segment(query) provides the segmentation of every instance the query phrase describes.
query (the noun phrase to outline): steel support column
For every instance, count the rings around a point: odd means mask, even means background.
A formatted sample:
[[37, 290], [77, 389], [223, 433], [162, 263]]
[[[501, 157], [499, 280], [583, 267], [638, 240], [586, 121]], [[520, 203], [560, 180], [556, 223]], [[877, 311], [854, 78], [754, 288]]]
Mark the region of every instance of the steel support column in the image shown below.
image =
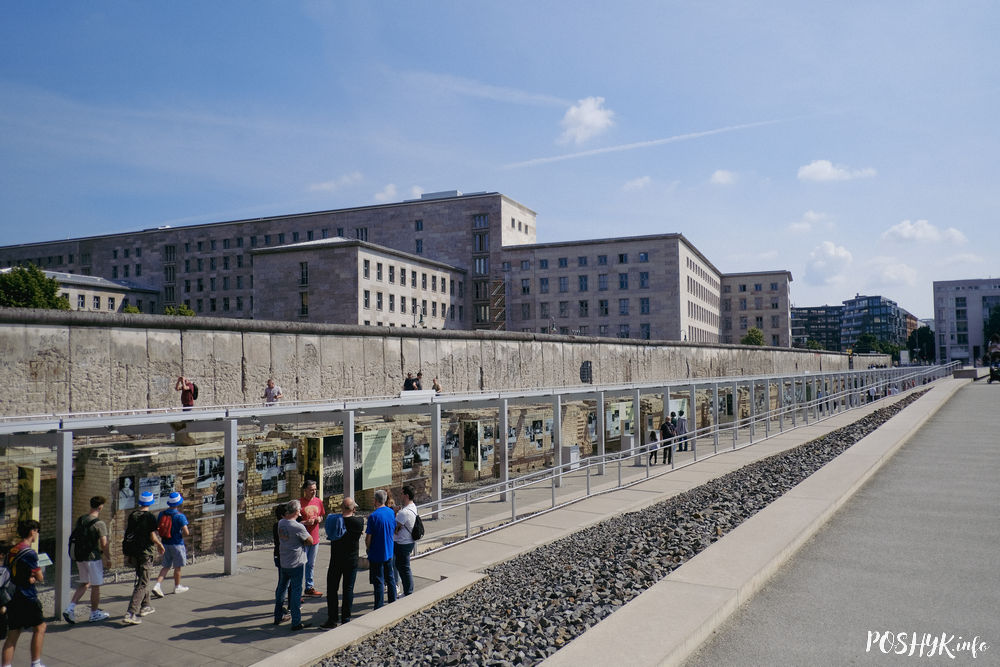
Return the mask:
[[225, 491], [224, 512], [223, 541], [224, 574], [231, 575], [237, 573], [237, 535], [238, 521], [237, 510], [238, 506], [237, 487], [238, 453], [237, 420], [229, 419], [222, 422], [224, 437], [224, 487]]
[[72, 595], [71, 586], [71, 563], [66, 550], [63, 546], [68, 544], [74, 520], [72, 515], [73, 449], [73, 434], [70, 430], [52, 434], [52, 445], [56, 450], [57, 478], [59, 482], [56, 488], [56, 553], [52, 555], [55, 569], [55, 611], [58, 618], [65, 610]]
[[496, 440], [495, 456], [499, 454], [498, 458], [500, 470], [499, 482], [504, 484], [503, 490], [500, 495], [500, 500], [506, 503], [508, 496], [506, 484], [509, 480], [509, 459], [508, 436], [508, 399], [500, 399], [498, 411], [498, 432]]

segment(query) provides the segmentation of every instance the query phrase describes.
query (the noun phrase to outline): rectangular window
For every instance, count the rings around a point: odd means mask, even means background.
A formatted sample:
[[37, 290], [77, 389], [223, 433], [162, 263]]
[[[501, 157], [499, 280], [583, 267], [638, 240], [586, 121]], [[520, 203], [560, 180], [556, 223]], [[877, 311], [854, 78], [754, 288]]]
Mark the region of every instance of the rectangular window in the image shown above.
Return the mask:
[[376, 310], [382, 311], [383, 307], [383, 293], [379, 291], [376, 294]]
[[406, 286], [407, 282], [407, 271], [404, 267], [400, 267], [399, 274], [400, 272], [400, 286]]
[[86, 304], [85, 298], [86, 299], [85, 295], [80, 294], [82, 295], [78, 295], [77, 304], [78, 309], [84, 309]]
[[526, 278], [521, 280], [521, 294], [526, 295], [530, 294], [530, 279]]
[[433, 317], [437, 317], [437, 302], [431, 302], [431, 316]]
[[310, 241], [314, 240], [314, 231], [312, 230], [308, 230], [307, 233], [307, 240]]
[[376, 262], [376, 281], [382, 281], [383, 275], [383, 266], [381, 262]]
[[588, 292], [588, 275], [579, 275], [578, 278], [578, 286], [580, 292]]
[[639, 262], [642, 263], [646, 263], [649, 261], [649, 257], [648, 252], [640, 252], [639, 255]]
[[363, 308], [370, 309], [370, 290], [363, 290]]
[[755, 324], [756, 328], [761, 329], [763, 329], [764, 323], [764, 318], [761, 316], [756, 316], [755, 319]]
[[[264, 245], [268, 247], [271, 243], [271, 235], [265, 233], [264, 238]], [[201, 242], [199, 242], [198, 245], [198, 250], [200, 251], [202, 250], [201, 246]]]
[[565, 318], [569, 316], [569, 301], [559, 301], [559, 318]]
[[598, 265], [607, 265], [608, 263], [608, 259], [607, 255], [598, 255], [597, 257], [598, 261]]
[[647, 296], [643, 298], [640, 298], [640, 314], [650, 314], [650, 300]]
[[239, 248], [243, 248], [243, 246], [244, 242], [243, 237], [238, 237], [235, 239], [236, 243], [236, 247]]
[[227, 313], [230, 309], [230, 298], [228, 297], [223, 297], [223, 311]]
[[579, 256], [578, 259], [578, 266], [583, 267], [583, 266], [587, 266], [588, 260], [589, 259], [585, 256]]
[[93, 309], [98, 310], [101, 308], [101, 297], [99, 296], [94, 296], [93, 299]]
[[531, 308], [531, 303], [521, 303], [521, 320], [528, 320], [532, 318], [530, 312]]
[[437, 276], [432, 274], [431, 277], [431, 291], [437, 291]]
[[479, 257], [474, 259], [474, 274], [482, 276], [483, 275], [488, 275], [489, 269], [489, 262], [488, 257]]
[[115, 309], [115, 298], [113, 297], [108, 297], [107, 302], [109, 311], [114, 311]]
[[548, 260], [546, 259], [540, 259], [539, 262], [539, 269], [548, 269]]
[[628, 289], [628, 273], [618, 273], [619, 281], [619, 289], [624, 289], [622, 290]]
[[641, 338], [648, 341], [651, 337], [651, 328], [649, 323], [640, 323]]
[[236, 289], [242, 289], [243, 287], [243, 276], [237, 274], [236, 279]]
[[549, 292], [549, 278], [539, 278], [539, 291], [544, 294]]
[[395, 266], [389, 264], [388, 269], [388, 282], [393, 285], [395, 281]]
[[365, 259], [363, 262], [363, 279], [370, 279], [370, 260]]
[[650, 284], [649, 277], [649, 272], [640, 272], [639, 275], [640, 284], [640, 288], [649, 288]]
[[581, 300], [578, 302], [579, 312], [579, 317], [584, 318], [589, 316], [589, 300]]
[[629, 299], [625, 298], [623, 299], [619, 299], [619, 315], [629, 315]]
[[390, 293], [388, 296], [388, 308], [389, 312], [395, 312], [395, 295]]
[[427, 284], [428, 282], [426, 273], [422, 273], [421, 276], [421, 288], [425, 290], [427, 289]]
[[400, 312], [405, 314], [406, 312], [406, 297], [402, 295], [401, 294], [399, 300]]
[[304, 286], [308, 285], [309, 280], [308, 269], [308, 262], [299, 262], [300, 270], [300, 276], [299, 285]]
[[621, 264], [627, 264], [628, 262], [628, 254], [626, 253], [620, 253], [618, 256], [618, 263]]
[[223, 270], [229, 270], [230, 268], [230, 257], [228, 256], [224, 256], [223, 259]]
[[484, 228], [488, 227], [488, 214], [479, 214], [474, 216], [473, 217], [473, 228]]
[[563, 258], [558, 258], [558, 267], [561, 268], [566, 268], [568, 265], [568, 258], [562, 257]]
[[779, 285], [777, 282], [773, 282], [771, 283], [770, 284], [770, 290], [775, 291], [779, 290]]
[[230, 279], [228, 276], [224, 276], [223, 279], [223, 290], [226, 291], [230, 289]]
[[241, 255], [236, 256], [237, 262], [237, 268], [243, 268], [243, 256]]
[[415, 242], [415, 253], [418, 254], [423, 254], [423, 240], [421, 239], [416, 239]]
[[619, 328], [618, 337], [621, 338], [626, 339], [630, 337], [630, 326], [626, 323], [622, 323], [624, 324], [619, 324]]
[[200, 313], [204, 311], [204, 304], [203, 299], [197, 299], [196, 302], [196, 311]]
[[558, 279], [559, 285], [559, 292], [564, 293], [568, 291], [568, 277], [564, 276], [560, 276]]
[[299, 316], [304, 317], [308, 316], [309, 312], [309, 307], [308, 292], [303, 291], [299, 293], [300, 301], [300, 309]]
[[489, 251], [489, 232], [480, 232], [473, 235], [473, 252], [478, 253], [485, 253]]
[[118, 267], [116, 266], [112, 266], [112, 279], [118, 279]]
[[542, 319], [549, 317], [549, 302], [540, 302], [539, 305], [539, 315]]
[[530, 261], [528, 260], [523, 260], [520, 262], [520, 266], [521, 270], [529, 270], [530, 268]]
[[355, 228], [356, 238], [359, 240], [367, 242], [368, 240], [368, 228], [366, 227]]
[[599, 291], [604, 291], [608, 290], [608, 274], [598, 274], [599, 282], [599, 288], [598, 286]]
[[758, 283], [754, 284], [754, 290], [755, 292], [759, 292], [762, 291], [762, 285], [761, 283]]
[[607, 324], [602, 324], [600, 325], [599, 326], [599, 336], [604, 337], [608, 335], [609, 328]]
[[609, 316], [609, 300], [603, 299], [598, 302], [599, 306], [598, 311], [599, 316], [604, 317]]
[[237, 296], [236, 299], [236, 310], [241, 312], [243, 309], [243, 300], [242, 296]]
[[741, 292], [745, 292], [747, 291], [747, 287], [746, 284], [742, 284], [738, 285], [738, 291]]
[[423, 223], [422, 219], [417, 219], [414, 224], [415, 228], [416, 229], [414, 230], [418, 232], [423, 231]]
[[197, 281], [197, 291], [202, 292], [200, 291], [204, 291], [204, 279], [202, 278], [198, 278]]
[[779, 316], [775, 315], [771, 315], [771, 327], [776, 329], [779, 325]]

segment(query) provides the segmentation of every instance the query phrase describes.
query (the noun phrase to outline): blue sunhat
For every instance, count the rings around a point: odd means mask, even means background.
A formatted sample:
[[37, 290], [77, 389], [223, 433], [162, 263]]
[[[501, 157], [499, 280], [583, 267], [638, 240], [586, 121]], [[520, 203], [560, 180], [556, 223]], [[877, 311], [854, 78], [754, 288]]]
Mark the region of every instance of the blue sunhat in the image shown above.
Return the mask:
[[182, 495], [178, 492], [174, 491], [169, 495], [167, 503], [169, 507], [175, 507], [181, 505], [183, 501]]
[[152, 493], [148, 491], [141, 493], [139, 497], [139, 506], [151, 506], [154, 502], [154, 497]]

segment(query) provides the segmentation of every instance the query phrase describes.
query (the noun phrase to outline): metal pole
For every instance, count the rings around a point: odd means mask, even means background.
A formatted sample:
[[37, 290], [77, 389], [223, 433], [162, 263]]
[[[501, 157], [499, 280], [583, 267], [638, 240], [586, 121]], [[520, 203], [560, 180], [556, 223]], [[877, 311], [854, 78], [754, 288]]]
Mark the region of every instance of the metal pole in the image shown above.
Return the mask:
[[501, 502], [507, 501], [507, 484], [509, 480], [508, 416], [508, 399], [501, 399], [499, 407], [499, 421], [498, 425], [499, 435], [497, 439], [499, 454], [500, 481], [503, 485], [503, 490], [499, 497]]
[[695, 433], [697, 430], [697, 416], [696, 393], [694, 384], [689, 384], [689, 391], [688, 420], [688, 428], [690, 435], [686, 435], [687, 442], [684, 444], [692, 450], [694, 460], [697, 460], [697, 437]]
[[[441, 509], [443, 471], [442, 466], [444, 441], [442, 435], [442, 412], [440, 404], [433, 404], [431, 414], [431, 440], [430, 451], [431, 467], [430, 490], [431, 500], [435, 502], [437, 510]], [[434, 512], [431, 518], [438, 519], [438, 512]], [[353, 411], [350, 415], [353, 429]], [[345, 427], [347, 422], [345, 419]]]
[[734, 381], [731, 390], [732, 394], [733, 416], [733, 432], [733, 449], [735, 449], [737, 444], [740, 418], [738, 381]]
[[52, 447], [56, 449], [57, 478], [59, 481], [56, 488], [56, 519], [55, 534], [58, 553], [53, 554], [55, 563], [55, 616], [59, 617], [66, 608], [71, 597], [71, 564], [63, 545], [68, 545], [73, 522], [72, 509], [72, 489], [73, 477], [72, 473], [73, 441], [72, 431], [65, 431], [52, 434]]
[[720, 424], [719, 419], [719, 387], [718, 383], [713, 383], [713, 442], [714, 452], [718, 454]]
[[553, 425], [552, 442], [554, 449], [554, 460], [556, 468], [556, 474], [554, 478], [554, 482], [553, 493], [555, 493], [555, 487], [561, 487], [562, 483], [563, 466], [563, 453], [561, 433], [561, 395], [557, 393], [553, 398]]
[[598, 393], [596, 406], [595, 423], [595, 434], [597, 438], [597, 452], [600, 462], [598, 465], [598, 475], [605, 475], [605, 450], [606, 440], [605, 417], [605, 393], [602, 391]]
[[225, 495], [224, 506], [224, 573], [231, 576], [237, 572], [237, 530], [238, 520], [237, 511], [238, 507], [237, 488], [238, 453], [237, 422], [234, 418], [223, 421], [224, 433], [224, 457], [225, 461], [224, 482]]
[[[345, 497], [355, 497], [356, 493], [354, 476], [355, 464], [354, 429], [355, 431], [354, 411], [343, 412], [343, 445], [342, 458], [344, 471], [343, 476], [343, 492]], [[432, 472], [436, 456], [440, 458], [432, 446], [430, 452]]]
[[749, 387], [750, 416], [749, 433], [749, 439], [751, 444], [753, 443], [755, 434], [756, 406], [756, 381], [751, 380]]

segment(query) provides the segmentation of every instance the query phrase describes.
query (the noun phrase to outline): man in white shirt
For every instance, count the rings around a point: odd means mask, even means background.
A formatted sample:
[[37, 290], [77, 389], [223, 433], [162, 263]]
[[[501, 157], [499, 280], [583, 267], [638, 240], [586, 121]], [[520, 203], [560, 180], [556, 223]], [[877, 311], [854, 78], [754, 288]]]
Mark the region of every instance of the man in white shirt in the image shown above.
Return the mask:
[[395, 567], [401, 578], [404, 596], [409, 595], [413, 592], [414, 584], [410, 563], [410, 559], [415, 547], [415, 542], [412, 536], [412, 532], [417, 516], [417, 509], [413, 500], [415, 492], [412, 486], [406, 484], [402, 489], [402, 506], [396, 515], [396, 525], [393, 537]]

